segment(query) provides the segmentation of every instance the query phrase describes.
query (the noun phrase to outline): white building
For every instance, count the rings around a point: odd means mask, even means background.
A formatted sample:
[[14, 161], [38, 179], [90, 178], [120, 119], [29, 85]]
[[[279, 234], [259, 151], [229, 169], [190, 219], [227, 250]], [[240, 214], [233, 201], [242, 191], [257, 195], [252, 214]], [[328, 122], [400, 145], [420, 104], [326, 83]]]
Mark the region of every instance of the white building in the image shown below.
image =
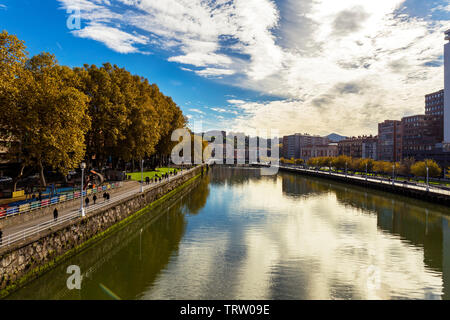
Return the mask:
[[445, 32], [445, 36], [446, 34], [445, 40], [449, 41], [445, 44], [444, 49], [444, 108], [444, 144], [450, 145], [450, 30]]

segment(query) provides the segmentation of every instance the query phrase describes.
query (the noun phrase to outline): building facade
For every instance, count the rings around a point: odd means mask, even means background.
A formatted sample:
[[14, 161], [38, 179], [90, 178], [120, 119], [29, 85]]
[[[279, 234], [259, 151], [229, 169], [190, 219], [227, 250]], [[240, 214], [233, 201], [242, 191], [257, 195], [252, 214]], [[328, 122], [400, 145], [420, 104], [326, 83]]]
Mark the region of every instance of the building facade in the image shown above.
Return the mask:
[[362, 143], [362, 158], [365, 159], [369, 159], [378, 160], [378, 137], [368, 136], [369, 137], [364, 137]]
[[403, 135], [402, 140], [402, 158], [421, 158], [420, 153], [426, 152], [427, 153], [432, 151], [437, 147], [435, 146], [443, 141], [443, 115], [416, 115], [402, 118], [402, 131]]
[[301, 151], [301, 158], [306, 161], [307, 161], [311, 158], [320, 157], [334, 157], [338, 156], [338, 144], [336, 143], [328, 143], [330, 144], [322, 145], [314, 145], [303, 147]]
[[449, 42], [446, 43], [444, 47], [444, 144], [444, 148], [450, 150], [449, 145], [450, 147], [450, 34], [450, 30], [445, 32], [445, 40]]
[[425, 115], [429, 115], [442, 116], [444, 115], [444, 90], [442, 90], [429, 94], [425, 96]]
[[338, 143], [338, 151], [339, 155], [343, 155], [348, 156], [354, 158], [370, 158], [375, 160], [378, 158], [377, 151], [378, 145], [377, 147], [378, 141], [377, 137], [369, 136], [361, 136], [357, 137], [353, 137], [349, 138], [343, 140]]
[[402, 122], [397, 120], [386, 120], [382, 123], [378, 123], [378, 147], [377, 145], [378, 160], [390, 161], [391, 162], [397, 161], [397, 162], [402, 160]]
[[293, 159], [291, 158], [297, 159], [302, 158], [302, 149], [307, 147], [316, 146], [326, 146], [330, 142], [328, 138], [319, 136], [314, 136], [306, 134], [294, 134], [296, 135], [284, 136], [283, 139], [283, 152], [282, 154], [285, 159]]

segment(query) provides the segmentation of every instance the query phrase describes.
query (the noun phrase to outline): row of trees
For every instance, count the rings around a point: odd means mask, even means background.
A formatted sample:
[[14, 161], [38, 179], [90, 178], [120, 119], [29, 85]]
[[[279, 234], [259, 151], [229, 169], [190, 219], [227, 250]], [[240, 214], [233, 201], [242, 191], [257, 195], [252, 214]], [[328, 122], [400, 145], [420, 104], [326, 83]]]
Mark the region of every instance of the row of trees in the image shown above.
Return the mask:
[[65, 175], [78, 166], [81, 161], [86, 160], [89, 166], [101, 167], [109, 161], [115, 169], [119, 163], [137, 160], [157, 154], [161, 156], [168, 156], [175, 143], [170, 141], [173, 130], [185, 127], [187, 122], [180, 109], [171, 98], [163, 95], [155, 84], [150, 84], [147, 79], [134, 75], [122, 68], [106, 63], [100, 67], [89, 65], [73, 68], [59, 65], [54, 55], [45, 52], [29, 59], [24, 42], [4, 30], [0, 35], [0, 139], [9, 143], [10, 149], [9, 155], [15, 160], [19, 159], [20, 167], [14, 180], [14, 184], [29, 172], [39, 169], [41, 185], [46, 186], [44, 168], [52, 168]]
[[[319, 157], [311, 158], [307, 161], [307, 165], [312, 167], [319, 168], [325, 167], [328, 168], [333, 168], [336, 170], [344, 170], [346, 169], [355, 172], [365, 172], [367, 167], [368, 172], [388, 175], [392, 175], [393, 171], [397, 174], [405, 176], [409, 176], [413, 175], [417, 177], [422, 177], [426, 176], [426, 168], [428, 167], [430, 177], [440, 177], [442, 173], [442, 170], [434, 160], [428, 160], [417, 162], [413, 159], [409, 158], [405, 159], [400, 163], [398, 162], [394, 163], [386, 161], [377, 161], [370, 159], [353, 158], [343, 155], [336, 157]], [[304, 164], [304, 159], [293, 159], [287, 160], [281, 157], [280, 162], [287, 164], [293, 164], [300, 165]]]

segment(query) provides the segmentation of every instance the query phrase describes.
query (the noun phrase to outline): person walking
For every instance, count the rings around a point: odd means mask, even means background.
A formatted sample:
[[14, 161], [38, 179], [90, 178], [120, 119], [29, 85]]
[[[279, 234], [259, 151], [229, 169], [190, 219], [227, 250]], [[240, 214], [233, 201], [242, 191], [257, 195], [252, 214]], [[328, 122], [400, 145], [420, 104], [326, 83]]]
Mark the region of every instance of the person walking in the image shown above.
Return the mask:
[[147, 175], [146, 180], [146, 184], [149, 185], [150, 181], [150, 179]]
[[85, 202], [87, 208], [89, 205], [89, 201], [90, 203], [89, 197], [86, 197]]
[[42, 191], [39, 191], [38, 198], [39, 201], [42, 201]]
[[56, 207], [53, 212], [54, 220], [56, 222], [58, 218], [58, 211]]
[[104, 202], [106, 202], [107, 198], [107, 193], [105, 192], [104, 191], [103, 196]]
[[97, 197], [94, 193], [93, 200], [95, 206], [97, 198]]
[[108, 191], [107, 196], [107, 200], [109, 203], [110, 198], [110, 194]]

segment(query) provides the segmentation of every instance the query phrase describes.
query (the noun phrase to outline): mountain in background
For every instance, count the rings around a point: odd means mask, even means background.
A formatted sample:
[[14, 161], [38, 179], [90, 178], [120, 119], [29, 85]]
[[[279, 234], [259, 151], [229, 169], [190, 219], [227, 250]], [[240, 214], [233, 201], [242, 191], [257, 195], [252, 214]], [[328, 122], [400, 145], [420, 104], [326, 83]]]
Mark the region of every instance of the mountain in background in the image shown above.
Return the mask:
[[339, 142], [347, 138], [347, 137], [339, 135], [340, 134], [333, 133], [327, 136], [326, 137], [333, 142]]

